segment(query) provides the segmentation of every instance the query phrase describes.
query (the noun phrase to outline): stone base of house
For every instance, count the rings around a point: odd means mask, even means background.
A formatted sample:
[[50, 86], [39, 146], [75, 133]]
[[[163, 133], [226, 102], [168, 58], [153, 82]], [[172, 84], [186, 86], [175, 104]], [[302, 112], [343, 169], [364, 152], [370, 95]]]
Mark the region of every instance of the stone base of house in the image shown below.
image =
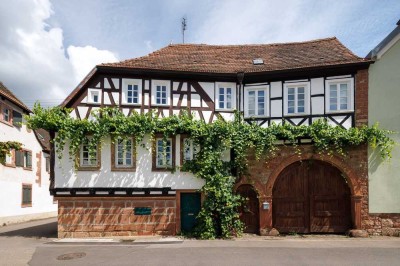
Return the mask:
[[395, 214], [370, 214], [368, 220], [363, 221], [363, 227], [370, 235], [374, 235], [395, 236], [400, 237], [400, 214], [393, 213]]
[[[105, 237], [122, 236], [161, 235], [175, 235], [176, 231], [176, 202], [175, 197], [151, 197], [142, 198], [106, 197], [102, 198], [98, 197], [88, 197], [62, 198], [58, 198], [58, 238], [65, 238]], [[135, 208], [143, 208], [150, 209], [150, 213], [143, 213], [135, 212]]]

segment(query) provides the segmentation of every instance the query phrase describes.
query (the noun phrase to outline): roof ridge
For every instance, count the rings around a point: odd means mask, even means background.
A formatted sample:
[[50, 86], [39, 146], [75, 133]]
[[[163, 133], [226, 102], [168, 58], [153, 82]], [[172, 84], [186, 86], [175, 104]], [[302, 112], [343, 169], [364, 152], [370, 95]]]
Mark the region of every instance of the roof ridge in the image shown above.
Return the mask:
[[154, 52], [158, 51], [167, 47], [176, 46], [197, 46], [218, 47], [230, 47], [251, 46], [265, 46], [286, 45], [294, 45], [312, 43], [316, 43], [325, 41], [338, 40], [336, 36], [331, 37], [323, 38], [322, 38], [304, 41], [282, 42], [269, 43], [251, 44], [200, 44], [192, 43], [174, 44], [170, 44], [167, 46], [155, 51]]

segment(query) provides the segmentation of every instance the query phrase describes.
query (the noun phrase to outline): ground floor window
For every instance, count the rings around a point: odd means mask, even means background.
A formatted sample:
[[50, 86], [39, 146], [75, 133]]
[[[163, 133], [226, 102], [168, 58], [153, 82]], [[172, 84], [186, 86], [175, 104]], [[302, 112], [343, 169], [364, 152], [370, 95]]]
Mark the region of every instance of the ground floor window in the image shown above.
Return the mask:
[[30, 184], [23, 184], [22, 187], [22, 207], [31, 207], [32, 205], [32, 185]]

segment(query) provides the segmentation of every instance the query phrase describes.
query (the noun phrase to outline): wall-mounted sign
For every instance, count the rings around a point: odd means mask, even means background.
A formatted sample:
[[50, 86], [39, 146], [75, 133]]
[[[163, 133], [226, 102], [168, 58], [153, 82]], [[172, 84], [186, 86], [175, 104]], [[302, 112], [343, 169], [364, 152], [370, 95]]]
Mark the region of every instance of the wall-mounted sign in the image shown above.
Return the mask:
[[137, 215], [151, 215], [151, 207], [135, 207], [134, 210], [134, 214]]

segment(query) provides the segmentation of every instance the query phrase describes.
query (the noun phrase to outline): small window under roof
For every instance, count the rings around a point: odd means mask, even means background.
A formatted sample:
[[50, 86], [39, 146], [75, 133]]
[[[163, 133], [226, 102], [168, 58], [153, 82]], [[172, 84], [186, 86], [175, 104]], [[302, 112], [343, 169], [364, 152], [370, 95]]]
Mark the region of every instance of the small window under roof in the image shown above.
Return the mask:
[[253, 64], [256, 65], [260, 65], [264, 64], [264, 62], [262, 58], [257, 58], [253, 59]]

